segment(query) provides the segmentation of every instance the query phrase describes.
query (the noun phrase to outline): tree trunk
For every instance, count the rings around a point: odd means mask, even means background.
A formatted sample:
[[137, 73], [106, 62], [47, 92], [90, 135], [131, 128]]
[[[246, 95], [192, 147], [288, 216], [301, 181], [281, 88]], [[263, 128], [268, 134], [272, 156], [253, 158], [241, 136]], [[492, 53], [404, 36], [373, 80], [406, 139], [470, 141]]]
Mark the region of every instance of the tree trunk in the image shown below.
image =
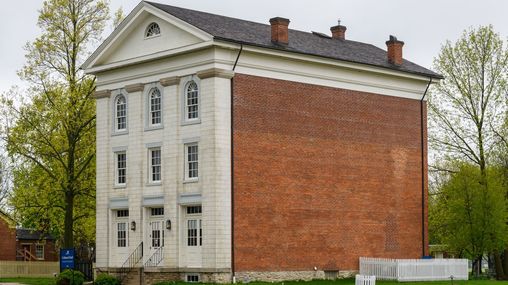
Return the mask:
[[497, 280], [501, 280], [505, 279], [505, 275], [501, 258], [500, 254], [496, 251], [493, 255], [494, 255], [494, 261], [495, 265], [496, 277]]
[[63, 244], [64, 248], [71, 248], [74, 246], [73, 241], [73, 222], [74, 218], [73, 216], [74, 200], [74, 196], [72, 192], [68, 190], [65, 195], [66, 205], [65, 210], [64, 231], [64, 237]]
[[508, 276], [505, 275], [508, 273], [508, 249], [505, 249], [503, 252], [502, 260], [502, 264], [504, 276], [504, 280], [508, 279]]

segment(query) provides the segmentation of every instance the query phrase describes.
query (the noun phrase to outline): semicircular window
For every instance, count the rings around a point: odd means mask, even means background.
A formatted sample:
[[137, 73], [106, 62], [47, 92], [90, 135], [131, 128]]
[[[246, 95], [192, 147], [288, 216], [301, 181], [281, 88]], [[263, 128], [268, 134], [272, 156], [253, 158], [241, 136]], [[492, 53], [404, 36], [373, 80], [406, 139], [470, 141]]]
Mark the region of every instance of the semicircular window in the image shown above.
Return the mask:
[[158, 24], [154, 22], [150, 24], [149, 24], [146, 30], [145, 35], [146, 38], [153, 37], [159, 35], [160, 35], [160, 28]]

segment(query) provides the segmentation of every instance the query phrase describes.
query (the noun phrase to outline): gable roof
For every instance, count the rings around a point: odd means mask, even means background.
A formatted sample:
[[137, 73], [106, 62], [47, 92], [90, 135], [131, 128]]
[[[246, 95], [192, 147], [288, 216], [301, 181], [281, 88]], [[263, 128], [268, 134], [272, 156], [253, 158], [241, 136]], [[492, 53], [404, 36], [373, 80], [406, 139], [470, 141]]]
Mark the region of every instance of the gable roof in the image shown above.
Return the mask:
[[8, 214], [2, 210], [0, 208], [0, 218], [6, 221], [7, 224], [11, 227], [15, 227], [16, 225], [16, 223], [14, 219]]
[[343, 61], [363, 64], [400, 71], [440, 79], [444, 77], [430, 70], [404, 59], [402, 65], [398, 66], [389, 63], [387, 59], [387, 52], [384, 50], [373, 45], [349, 40], [337, 40], [324, 37], [318, 33], [311, 33], [289, 29], [289, 44], [286, 46], [278, 45], [271, 42], [271, 27], [270, 25], [198, 11], [157, 3], [145, 1], [147, 3], [203, 31], [208, 33], [218, 40], [291, 52], [317, 56]]
[[43, 232], [30, 229], [23, 228], [20, 228], [16, 229], [16, 238], [22, 240], [55, 240], [55, 239], [52, 235], [48, 234], [44, 234]]

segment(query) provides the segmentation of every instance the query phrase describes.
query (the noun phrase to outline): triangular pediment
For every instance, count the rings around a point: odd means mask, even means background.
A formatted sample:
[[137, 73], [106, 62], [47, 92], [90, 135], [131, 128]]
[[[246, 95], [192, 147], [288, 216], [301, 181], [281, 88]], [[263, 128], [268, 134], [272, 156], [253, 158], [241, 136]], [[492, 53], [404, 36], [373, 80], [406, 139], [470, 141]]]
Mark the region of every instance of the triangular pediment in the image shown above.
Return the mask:
[[[212, 36], [177, 18], [148, 4], [141, 2], [125, 19], [106, 40], [91, 56], [82, 66], [86, 70], [95, 69], [102, 66], [118, 65], [125, 61], [131, 64], [137, 60], [145, 60], [148, 58], [166, 54], [202, 43], [208, 41], [212, 40]], [[160, 34], [155, 36], [147, 37], [146, 34], [147, 29], [152, 23], [156, 23], [160, 29]]]

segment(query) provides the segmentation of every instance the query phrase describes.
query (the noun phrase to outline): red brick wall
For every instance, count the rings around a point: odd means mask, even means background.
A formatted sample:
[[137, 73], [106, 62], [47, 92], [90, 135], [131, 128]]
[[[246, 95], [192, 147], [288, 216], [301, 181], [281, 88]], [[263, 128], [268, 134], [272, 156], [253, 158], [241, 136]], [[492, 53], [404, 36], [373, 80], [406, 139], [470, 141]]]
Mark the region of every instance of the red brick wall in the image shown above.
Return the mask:
[[0, 260], [9, 260], [13, 261], [16, 260], [16, 232], [15, 228], [10, 228], [7, 222], [0, 216]]
[[43, 244], [44, 246], [44, 260], [42, 261], [58, 261], [59, 256], [55, 246], [55, 242], [52, 240], [41, 241], [35, 240], [18, 240], [16, 243], [17, 248], [21, 250], [23, 249], [23, 245], [30, 246], [30, 253], [35, 256], [36, 256], [36, 247], [35, 249], [36, 244]]
[[420, 101], [258, 77], [236, 74], [234, 78], [233, 118], [234, 122], [234, 233], [235, 271], [278, 271], [324, 269], [357, 270], [359, 256], [405, 258], [418, 258], [422, 256], [421, 192]]

